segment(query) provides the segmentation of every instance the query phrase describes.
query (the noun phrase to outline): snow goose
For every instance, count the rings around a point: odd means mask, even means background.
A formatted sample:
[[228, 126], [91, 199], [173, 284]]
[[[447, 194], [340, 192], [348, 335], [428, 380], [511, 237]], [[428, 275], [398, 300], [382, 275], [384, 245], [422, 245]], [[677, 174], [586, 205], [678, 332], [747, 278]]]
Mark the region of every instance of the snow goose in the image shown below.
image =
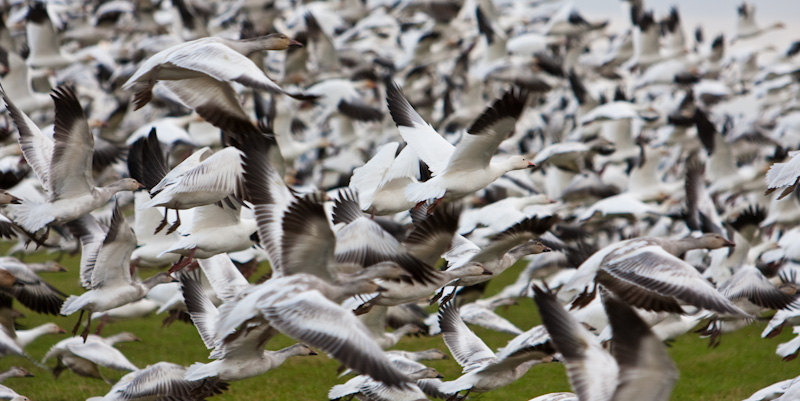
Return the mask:
[[[187, 368], [184, 377], [188, 381], [198, 381], [213, 377], [227, 381], [241, 380], [260, 375], [279, 366], [289, 358], [295, 356], [317, 355], [314, 351], [304, 344], [296, 344], [278, 351], [272, 351], [264, 350], [265, 344], [278, 332], [266, 324], [251, 330], [248, 330], [233, 340], [213, 350], [211, 357], [217, 360], [207, 364], [196, 363]], [[204, 291], [196, 275], [184, 273], [181, 277], [181, 285], [187, 308], [204, 342], [208, 348], [214, 347], [214, 339], [217, 335], [214, 331], [214, 323], [218, 319], [219, 313]]]
[[389, 348], [397, 344], [401, 338], [408, 334], [415, 334], [420, 332], [420, 327], [413, 323], [408, 323], [398, 328], [392, 332], [386, 332], [388, 306], [377, 306], [372, 308], [366, 313], [359, 316], [360, 319], [370, 331], [377, 344], [384, 349]]
[[28, 308], [38, 313], [53, 314], [57, 314], [65, 296], [62, 292], [43, 280], [25, 264], [13, 257], [0, 257], [0, 270], [4, 270], [12, 274], [16, 279], [15, 285], [7, 288], [0, 287], [0, 295], [4, 294], [13, 297]]
[[167, 362], [159, 362], [143, 369], [132, 372], [122, 377], [104, 397], [91, 397], [86, 401], [120, 401], [124, 400], [141, 401], [160, 399], [201, 400], [221, 393], [228, 389], [228, 383], [210, 378], [200, 382], [192, 382], [184, 379], [184, 375], [187, 369], [183, 366]]
[[13, 120], [19, 131], [19, 142], [26, 160], [33, 169], [48, 194], [47, 202], [43, 203], [24, 202], [18, 205], [7, 205], [5, 212], [8, 217], [27, 231], [33, 233], [51, 224], [62, 224], [81, 217], [105, 204], [118, 192], [136, 190], [142, 187], [136, 180], [128, 178], [117, 181], [105, 187], [95, 187], [92, 175], [92, 161], [94, 138], [88, 126], [85, 114], [74, 90], [65, 86], [55, 88], [52, 95], [56, 110], [55, 117], [55, 130], [53, 140], [48, 139], [31, 120], [14, 105], [6, 95], [2, 94]]
[[467, 278], [459, 279], [457, 285], [467, 286], [477, 284], [488, 280], [500, 274], [510, 267], [523, 256], [551, 251], [552, 250], [537, 238], [543, 235], [558, 221], [558, 216], [540, 217], [527, 218], [491, 237], [488, 245], [481, 248], [460, 235], [455, 237], [452, 248], [443, 256], [448, 262], [448, 270], [469, 263], [480, 263], [492, 274]]
[[6, 400], [17, 401], [31, 401], [27, 397], [20, 395], [10, 388], [4, 385], [0, 385], [0, 399]]
[[15, 341], [23, 348], [30, 344], [42, 335], [51, 334], [62, 334], [67, 332], [54, 323], [50, 322], [38, 326], [28, 330], [16, 330], [15, 334], [16, 336]]
[[737, 7], [737, 13], [738, 15], [735, 34], [731, 40], [731, 44], [738, 40], [754, 38], [772, 30], [782, 29], [786, 26], [781, 22], [776, 22], [766, 27], [759, 27], [755, 20], [755, 13], [756, 9], [754, 5], [745, 2]]
[[7, 64], [8, 73], [3, 76], [0, 81], [4, 90], [11, 98], [15, 99], [15, 105], [24, 113], [29, 113], [51, 109], [53, 105], [52, 101], [48, 95], [34, 91], [31, 84], [29, 67], [25, 64], [25, 60], [20, 56], [12, 51], [8, 51], [0, 48], [0, 52], [4, 53], [7, 58], [8, 66]]
[[454, 394], [467, 389], [467, 394], [474, 392], [484, 393], [505, 386], [517, 380], [533, 366], [549, 359], [553, 352], [552, 347], [547, 343], [527, 343], [523, 341], [512, 340], [517, 346], [510, 346], [505, 348], [497, 354], [491, 351], [477, 335], [471, 331], [461, 319], [457, 307], [451, 303], [447, 303], [439, 310], [440, 324], [444, 341], [454, 358], [463, 368], [463, 375], [452, 381], [443, 382], [439, 387], [439, 391], [446, 394]]
[[653, 246], [658, 246], [671, 255], [677, 257], [690, 250], [697, 249], [717, 249], [735, 246], [734, 243], [715, 233], [710, 233], [695, 237], [689, 236], [678, 239], [671, 239], [651, 237], [642, 237], [616, 242], [608, 245], [595, 252], [580, 264], [576, 272], [558, 293], [570, 296], [582, 291], [588, 294], [591, 283], [601, 268], [607, 256], [618, 250], [622, 250], [623, 254]]
[[[732, 277], [719, 286], [719, 292], [731, 301], [744, 312], [751, 316], [758, 316], [764, 309], [785, 310], [797, 309], [798, 305], [794, 303], [796, 296], [787, 294], [771, 283], [754, 265], [741, 265], [735, 272]], [[713, 316], [707, 325], [697, 331], [704, 336], [709, 336], [710, 346], [714, 347], [719, 345], [719, 338], [723, 331], [732, 331], [753, 322], [751, 318], [724, 316], [717, 317]]]
[[35, 376], [22, 367], [13, 366], [0, 374], [0, 384], [4, 381], [9, 378], [18, 377], [33, 377]]
[[630, 243], [614, 250], [604, 257], [596, 277], [596, 282], [603, 285], [620, 298], [634, 306], [653, 311], [664, 311], [676, 313], [685, 313], [679, 301], [693, 306], [710, 310], [723, 314], [749, 316], [720, 293], [707, 281], [700, 274], [693, 266], [674, 256], [662, 246], [642, 241]]
[[410, 146], [406, 146], [396, 155], [399, 144], [394, 141], [381, 146], [369, 161], [362, 166], [354, 169], [348, 185], [358, 191], [361, 209], [380, 216], [389, 215], [409, 210], [417, 203], [407, 200], [404, 194], [404, 190], [407, 185], [418, 180], [420, 175], [418, 158]]
[[136, 209], [133, 228], [137, 235], [138, 246], [133, 252], [131, 256], [132, 263], [137, 267], [160, 267], [177, 262], [181, 255], [173, 253], [163, 254], [164, 251], [172, 246], [179, 238], [178, 234], [174, 232], [167, 234], [165, 230], [156, 233], [156, 229], [160, 225], [163, 219], [163, 215], [155, 208], [143, 208], [143, 205], [151, 199], [149, 193], [142, 191], [134, 192], [134, 205]]
[[602, 298], [613, 332], [612, 343], [614, 358], [604, 350], [595, 336], [564, 310], [553, 295], [535, 285], [534, 298], [555, 349], [563, 355], [571, 387], [581, 400], [632, 400], [645, 399], [667, 401], [678, 378], [678, 371], [661, 341], [650, 330], [647, 324], [624, 302], [605, 293]]
[[[517, 336], [524, 332], [506, 319], [495, 313], [493, 310], [502, 305], [510, 305], [515, 303], [515, 300], [511, 298], [498, 298], [492, 299], [489, 298], [485, 299], [480, 299], [473, 302], [462, 305], [459, 309], [461, 319], [466, 323], [480, 326], [487, 329]], [[429, 328], [428, 335], [435, 335], [441, 332], [438, 322], [438, 318], [436, 314], [431, 314], [425, 321]]]
[[120, 351], [112, 346], [119, 342], [141, 341], [131, 333], [125, 332], [104, 338], [90, 334], [85, 341], [80, 337], [71, 337], [61, 341], [51, 347], [43, 358], [42, 363], [46, 363], [51, 358], [56, 358], [58, 364], [51, 370], [56, 378], [67, 368], [80, 376], [97, 378], [110, 383], [108, 379], [104, 378], [99, 370], [98, 365], [118, 370], [134, 371], [138, 369]]
[[115, 308], [140, 299], [145, 296], [150, 289], [159, 284], [174, 281], [168, 273], [159, 273], [143, 282], [134, 281], [129, 267], [131, 254], [137, 243], [135, 234], [128, 224], [117, 205], [113, 212], [111, 223], [106, 232], [93, 216], [88, 215], [69, 223], [68, 227], [81, 242], [82, 248], [80, 277], [82, 286], [89, 290], [80, 296], [72, 295], [63, 303], [60, 313], [67, 316], [80, 310], [81, 314], [73, 331], [76, 332], [82, 320], [84, 312], [88, 311], [87, 324], [82, 336], [86, 339], [91, 325], [91, 313]]
[[443, 377], [435, 369], [429, 368], [415, 360], [410, 359], [400, 355], [387, 352], [390, 362], [415, 382], [402, 388], [392, 388], [365, 375], [356, 376], [345, 383], [333, 386], [328, 393], [328, 398], [333, 401], [347, 397], [358, 397], [361, 393], [370, 400], [391, 401], [398, 401], [403, 400], [414, 401], [433, 396], [439, 398], [442, 394], [435, 389], [441, 381], [436, 380], [432, 381], [426, 379], [437, 379]]
[[773, 192], [778, 189], [783, 189], [778, 199], [784, 198], [797, 188], [798, 183], [800, 183], [800, 151], [797, 151], [788, 153], [791, 158], [788, 162], [782, 163], [774, 163], [770, 168], [766, 175], [767, 189], [765, 195]]
[[416, 282], [423, 284], [430, 283], [437, 280], [437, 272], [428, 264], [415, 257], [377, 223], [364, 215], [361, 211], [357, 193], [350, 189], [341, 189], [333, 206], [333, 225], [344, 223], [336, 232], [336, 245], [335, 258], [336, 262], [346, 264], [354, 264], [365, 268], [383, 262], [394, 262], [408, 272]]
[[[133, 176], [143, 180], [151, 195], [151, 200], [141, 205], [142, 209], [153, 207], [163, 207], [176, 210], [176, 221], [166, 233], [170, 234], [175, 231], [180, 224], [179, 210], [187, 209], [219, 202], [229, 197], [240, 194], [241, 166], [241, 152], [234, 147], [227, 147], [212, 154], [208, 148], [198, 150], [171, 170], [167, 170], [167, 166], [155, 131], [151, 131], [147, 139], [133, 145], [128, 162], [129, 170]], [[167, 211], [164, 218], [154, 232], [158, 233], [167, 223]]]
[[265, 138], [251, 137], [240, 138], [240, 146], [245, 149], [244, 176], [246, 192], [255, 212], [261, 244], [267, 250], [273, 271], [273, 277], [259, 285], [246, 288], [220, 307], [216, 330], [215, 341], [225, 344], [243, 333], [235, 329], [253, 318], [307, 345], [324, 350], [347, 366], [392, 386], [400, 386], [409, 379], [403, 373], [393, 368], [364, 325], [348, 310], [341, 307], [338, 303], [355, 294], [375, 292], [380, 289], [369, 277], [340, 278], [333, 266], [336, 241], [319, 197], [312, 195], [302, 198], [294, 198], [268, 161], [269, 142]]
[[441, 137], [412, 107], [396, 83], [387, 82], [387, 103], [393, 119], [404, 139], [430, 168], [434, 178], [424, 182], [410, 183], [405, 189], [406, 198], [413, 202], [423, 202], [429, 199], [436, 199], [439, 204], [443, 198], [454, 199], [468, 195], [487, 186], [509, 171], [523, 169], [535, 166], [522, 156], [514, 156], [502, 161], [495, 162], [491, 160], [499, 145], [512, 131], [517, 120], [524, 110], [527, 99], [527, 91], [512, 91], [505, 93], [501, 99], [497, 100], [478, 117], [457, 146], [453, 146]]
[[231, 204], [218, 205], [214, 204], [197, 207], [193, 209], [192, 224], [189, 232], [183, 234], [173, 245], [162, 251], [161, 256], [167, 253], [177, 253], [185, 258], [182, 262], [178, 262], [170, 268], [170, 273], [189, 265], [194, 258], [208, 258], [220, 253], [234, 252], [246, 249], [253, 245], [252, 237], [257, 229], [255, 220], [241, 218], [241, 204], [230, 202]]
[[48, 13], [45, 2], [35, 2], [30, 5], [26, 18], [26, 31], [27, 41], [30, 51], [26, 61], [27, 65], [33, 68], [57, 68], [66, 66], [74, 61], [73, 57], [63, 53], [58, 44], [57, 33]]
[[217, 37], [203, 38], [173, 46], [154, 55], [144, 62], [123, 86], [124, 90], [141, 85], [135, 96], [134, 103], [137, 109], [151, 101], [153, 87], [157, 80], [161, 82], [208, 122], [216, 126], [226, 127], [232, 124], [250, 124], [247, 115], [241, 107], [230, 82], [236, 82], [246, 86], [275, 93], [286, 93], [246, 56], [262, 50], [284, 50], [292, 46], [300, 46], [299, 42], [290, 39], [285, 35], [276, 33], [248, 40], [233, 40]]

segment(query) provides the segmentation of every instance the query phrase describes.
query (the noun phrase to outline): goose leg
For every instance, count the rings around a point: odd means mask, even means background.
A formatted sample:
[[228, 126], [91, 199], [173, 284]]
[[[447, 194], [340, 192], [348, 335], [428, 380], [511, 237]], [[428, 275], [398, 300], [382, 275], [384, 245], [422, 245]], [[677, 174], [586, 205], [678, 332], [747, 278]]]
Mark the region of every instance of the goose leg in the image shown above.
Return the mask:
[[167, 233], [168, 235], [171, 234], [177, 230], [181, 223], [180, 219], [179, 210], [175, 209], [176, 215], [176, 222], [168, 229]]
[[72, 331], [72, 335], [75, 336], [77, 332], [81, 322], [84, 314], [84, 310], [81, 310], [80, 313], [79, 317]]
[[168, 220], [168, 208], [165, 208], [165, 210], [164, 217], [160, 223], [156, 228], [153, 233], [154, 235], [161, 231], [167, 224], [168, 223], [167, 218]]
[[107, 314], [100, 319], [100, 323], [97, 326], [94, 334], [99, 336], [100, 335], [102, 330], [107, 323], [109, 319], [109, 315]]
[[92, 311], [88, 311], [87, 316], [87, 322], [86, 326], [81, 335], [83, 337], [84, 343], [85, 343], [87, 339], [90, 332], [91, 320]]
[[190, 253], [186, 258], [182, 258], [171, 267], [168, 272], [171, 274], [177, 271], [182, 269], [190, 264], [193, 260], [194, 255], [197, 249], [198, 248], [193, 248]]

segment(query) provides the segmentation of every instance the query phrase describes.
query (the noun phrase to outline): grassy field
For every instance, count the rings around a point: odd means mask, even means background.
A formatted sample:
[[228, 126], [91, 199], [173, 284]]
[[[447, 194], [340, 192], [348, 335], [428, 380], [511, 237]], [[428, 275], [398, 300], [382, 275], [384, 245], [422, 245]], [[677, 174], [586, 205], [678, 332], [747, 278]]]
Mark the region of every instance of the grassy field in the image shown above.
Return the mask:
[[[765, 340], [758, 336], [766, 323], [758, 322], [743, 330], [723, 336], [721, 345], [714, 349], [707, 348], [707, 341], [691, 334], [678, 338], [669, 351], [680, 369], [681, 375], [671, 400], [741, 400], [761, 388], [774, 382], [795, 376], [800, 372], [797, 361], [786, 363], [773, 353], [777, 345], [792, 338], [790, 329], [777, 338]], [[229, 391], [215, 399], [226, 400], [324, 400], [331, 385], [345, 381], [336, 377], [337, 361], [322, 355], [292, 359], [278, 369], [261, 376], [232, 384]], [[180, 322], [161, 328], [162, 315], [138, 320], [109, 323], [104, 330], [103, 336], [127, 330], [141, 337], [142, 342], [121, 344], [117, 347], [135, 364], [141, 367], [161, 361], [167, 361], [188, 365], [196, 361], [206, 361], [208, 353], [193, 326]], [[35, 401], [78, 400], [105, 394], [111, 386], [99, 380], [79, 377], [67, 370], [57, 381], [49, 372], [38, 368], [23, 358], [5, 357], [0, 360], [0, 371], [17, 364], [28, 369], [37, 377], [7, 380], [5, 384]], [[556, 363], [535, 366], [521, 379], [507, 387], [479, 396], [483, 400], [526, 400], [545, 393], [570, 390], [563, 366]], [[513, 306], [499, 312], [521, 328], [526, 329], [541, 323], [532, 300], [526, 299]], [[66, 257], [62, 262], [71, 270], [67, 273], [41, 274], [45, 279], [66, 293], [82, 293], [77, 283], [78, 257]], [[27, 316], [19, 322], [29, 328], [47, 321], [54, 321], [69, 332], [78, 316], [58, 317], [38, 315], [17, 305]], [[420, 350], [436, 347], [446, 351], [441, 336], [425, 338], [403, 338], [395, 349]], [[41, 359], [50, 347], [64, 337], [46, 335], [30, 345], [27, 350], [34, 358]], [[474, 328], [477, 334], [493, 349], [503, 346], [512, 336]], [[460, 367], [451, 359], [429, 363], [450, 381], [460, 375]], [[515, 278], [518, 266], [492, 282], [487, 292], [493, 293]], [[291, 339], [279, 336], [267, 345], [272, 350], [293, 344]], [[118, 379], [125, 373], [103, 369], [107, 377]], [[44, 259], [43, 255], [27, 257], [30, 261]]]

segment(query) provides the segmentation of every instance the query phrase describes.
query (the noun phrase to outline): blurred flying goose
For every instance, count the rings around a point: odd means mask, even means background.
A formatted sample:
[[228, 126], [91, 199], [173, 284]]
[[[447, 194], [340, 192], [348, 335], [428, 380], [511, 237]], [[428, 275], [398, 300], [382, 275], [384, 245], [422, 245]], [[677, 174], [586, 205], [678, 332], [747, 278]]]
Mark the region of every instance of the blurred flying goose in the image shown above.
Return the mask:
[[356, 376], [345, 383], [333, 386], [328, 393], [328, 399], [333, 400], [362, 395], [372, 400], [386, 401], [427, 399], [429, 397], [444, 398], [442, 393], [438, 392], [437, 387], [441, 382], [437, 380], [428, 380], [442, 378], [441, 374], [433, 368], [429, 368], [415, 360], [410, 359], [398, 354], [391, 354], [387, 352], [390, 362], [401, 371], [405, 373], [414, 382], [401, 388], [392, 388], [365, 375]]
[[[198, 381], [213, 377], [227, 381], [241, 380], [260, 375], [279, 366], [290, 357], [296, 356], [317, 355], [314, 351], [304, 344], [296, 344], [284, 349], [277, 351], [264, 350], [265, 344], [278, 332], [267, 325], [261, 325], [254, 329], [249, 330], [213, 351], [210, 357], [217, 360], [207, 364], [196, 363], [187, 368], [184, 377], [188, 381]], [[184, 273], [181, 276], [181, 285], [187, 308], [207, 348], [214, 348], [216, 335], [214, 325], [220, 313], [205, 293], [196, 274]], [[238, 281], [245, 280], [242, 276]]]
[[16, 280], [15, 285], [8, 287], [4, 287], [0, 286], [0, 297], [4, 296], [10, 296], [17, 300], [28, 308], [38, 313], [52, 314], [57, 315], [63, 300], [66, 295], [48, 283], [43, 280], [25, 264], [13, 257], [0, 257], [0, 269], [11, 273]]
[[660, 339], [653, 334], [646, 323], [625, 302], [603, 293], [602, 300], [613, 331], [612, 343], [614, 357], [604, 350], [595, 336], [563, 309], [553, 295], [535, 285], [534, 298], [555, 349], [563, 356], [571, 386], [580, 400], [632, 400], [643, 399], [667, 401], [678, 378], [678, 371]]
[[[585, 295], [591, 293], [589, 298], [582, 301], [575, 301], [582, 304], [594, 298], [594, 292], [589, 288], [596, 276], [601, 275], [611, 279], [606, 273], [600, 274], [606, 263], [611, 263], [614, 269], [622, 269], [631, 272], [623, 274], [632, 279], [645, 273], [649, 274], [663, 275], [662, 280], [668, 280], [671, 274], [688, 275], [684, 278], [694, 277], [696, 273], [701, 279], [695, 268], [676, 258], [689, 250], [698, 249], [717, 249], [736, 245], [716, 232], [695, 237], [690, 236], [679, 239], [672, 239], [649, 237], [640, 237], [613, 243], [595, 252], [578, 266], [578, 270], [563, 287], [560, 293], [568, 297], [577, 295], [581, 292]], [[697, 290], [707, 295], [712, 303], [722, 302], [719, 306], [733, 306], [707, 283], [702, 284], [694, 279], [685, 283], [693, 282]], [[634, 272], [631, 266], [626, 266], [632, 262], [641, 263], [648, 267]], [[683, 287], [671, 286], [672, 291], [677, 291]], [[656, 283], [655, 276], [647, 280]], [[678, 306], [673, 302], [667, 302], [673, 306]], [[668, 301], [669, 297], [661, 300]], [[693, 273], [689, 273], [688, 267]]]
[[406, 198], [412, 202], [423, 202], [429, 199], [435, 199], [438, 205], [443, 198], [454, 199], [468, 195], [487, 186], [509, 171], [528, 168], [535, 166], [522, 156], [514, 156], [502, 161], [492, 162], [492, 158], [501, 142], [513, 131], [516, 121], [524, 110], [527, 100], [527, 91], [507, 91], [502, 98], [497, 100], [478, 117], [457, 146], [453, 146], [437, 133], [414, 109], [394, 82], [387, 82], [387, 102], [393, 119], [404, 139], [430, 168], [434, 178], [424, 182], [410, 183], [405, 189]]
[[133, 279], [130, 264], [131, 253], [137, 245], [136, 236], [117, 205], [114, 209], [110, 226], [105, 230], [92, 215], [88, 215], [69, 223], [69, 227], [75, 237], [80, 239], [82, 248], [80, 282], [88, 291], [79, 296], [75, 295], [68, 297], [62, 306], [60, 313], [67, 316], [80, 310], [81, 314], [73, 330], [74, 335], [83, 319], [83, 313], [88, 311], [87, 324], [82, 336], [86, 338], [90, 330], [92, 313], [112, 309], [143, 298], [151, 288], [159, 284], [174, 281], [168, 273], [159, 273], [143, 282]]
[[17, 401], [30, 401], [30, 399], [17, 393], [9, 387], [0, 384], [0, 399], [6, 400]]
[[72, 337], [61, 341], [51, 347], [44, 357], [41, 363], [45, 363], [51, 358], [57, 358], [57, 365], [51, 370], [56, 378], [66, 369], [70, 369], [79, 376], [97, 378], [110, 383], [99, 370], [97, 365], [119, 370], [135, 371], [139, 369], [134, 365], [119, 351], [112, 346], [119, 342], [141, 341], [128, 331], [104, 338], [94, 335], [89, 335], [85, 340], [80, 337]]
[[287, 93], [274, 82], [254, 63], [247, 56], [258, 51], [269, 50], [284, 50], [292, 46], [300, 46], [299, 42], [295, 41], [280, 33], [276, 33], [247, 40], [234, 40], [218, 37], [209, 37], [179, 44], [164, 50], [152, 56], [144, 62], [124, 85], [124, 90], [139, 86], [133, 102], [138, 110], [151, 100], [153, 87], [157, 81], [161, 81], [187, 105], [193, 109], [209, 123], [222, 127], [238, 128], [228, 119], [240, 124], [249, 124], [249, 118], [241, 107], [230, 82], [236, 82], [246, 86], [275, 93]]
[[134, 371], [122, 377], [104, 397], [88, 397], [87, 401], [119, 401], [123, 400], [140, 401], [159, 399], [202, 400], [220, 393], [228, 389], [228, 383], [217, 379], [210, 378], [200, 382], [185, 381], [184, 376], [187, 369], [183, 366], [168, 362], [158, 362], [143, 369]]
[[9, 378], [20, 377], [33, 377], [35, 376], [22, 367], [13, 366], [0, 374], [0, 384], [4, 381]]
[[104, 187], [95, 187], [92, 171], [92, 162], [94, 138], [89, 128], [81, 105], [74, 90], [65, 86], [54, 89], [52, 96], [56, 109], [53, 141], [47, 138], [33, 122], [13, 104], [3, 92], [3, 97], [13, 120], [19, 131], [19, 143], [26, 160], [40, 180], [48, 198], [43, 204], [26, 201], [18, 205], [7, 205], [5, 212], [8, 217], [27, 231], [33, 233], [51, 224], [62, 224], [76, 219], [87, 214], [108, 202], [117, 192], [137, 190], [143, 186], [134, 179], [125, 178]]
[[240, 145], [244, 150], [244, 176], [246, 191], [256, 216], [260, 241], [268, 253], [273, 272], [272, 278], [259, 285], [246, 288], [235, 297], [220, 306], [216, 329], [215, 341], [220, 344], [229, 343], [248, 328], [235, 329], [245, 323], [266, 325], [295, 339], [326, 351], [345, 365], [394, 387], [398, 387], [409, 380], [403, 373], [393, 368], [364, 325], [348, 310], [341, 307], [338, 303], [355, 294], [375, 292], [380, 289], [368, 276], [351, 275], [347, 278], [340, 278], [334, 267], [335, 239], [319, 197], [312, 194], [300, 199], [290, 193], [268, 161], [269, 144], [266, 138], [250, 137], [240, 138]]
[[[156, 131], [152, 130], [147, 138], [136, 142], [132, 147], [128, 162], [131, 175], [142, 180], [150, 192], [151, 200], [141, 205], [141, 209], [153, 207], [163, 207], [176, 210], [176, 221], [166, 233], [169, 234], [175, 231], [180, 224], [179, 210], [213, 204], [240, 193], [242, 168], [241, 167], [241, 151], [233, 147], [226, 147], [212, 154], [208, 148], [203, 148], [195, 152], [171, 170], [168, 170]], [[167, 225], [167, 212], [165, 211], [164, 218], [155, 231], [155, 234]], [[228, 200], [229, 205], [233, 205], [232, 201]]]
[[[443, 382], [439, 387], [439, 391], [446, 394], [454, 394], [467, 389], [467, 394], [474, 392], [482, 393], [505, 386], [517, 380], [533, 366], [548, 360], [554, 352], [549, 343], [530, 343], [516, 338], [510, 342], [516, 346], [508, 346], [497, 354], [491, 351], [478, 336], [473, 333], [460, 318], [458, 308], [452, 303], [447, 303], [440, 308], [439, 316], [443, 339], [454, 358], [463, 368], [463, 375], [452, 381]], [[520, 336], [530, 336], [532, 333], [524, 333]]]
[[745, 2], [736, 8], [738, 15], [735, 34], [731, 40], [732, 43], [738, 40], [754, 38], [772, 30], [782, 29], [786, 26], [781, 22], [776, 22], [766, 27], [759, 27], [755, 20], [755, 13], [756, 9], [754, 5]]
[[800, 180], [800, 151], [789, 152], [791, 158], [788, 162], [780, 163], [774, 163], [770, 168], [766, 175], [767, 189], [766, 194], [769, 194], [778, 189], [783, 189], [778, 199], [784, 198], [795, 190]]

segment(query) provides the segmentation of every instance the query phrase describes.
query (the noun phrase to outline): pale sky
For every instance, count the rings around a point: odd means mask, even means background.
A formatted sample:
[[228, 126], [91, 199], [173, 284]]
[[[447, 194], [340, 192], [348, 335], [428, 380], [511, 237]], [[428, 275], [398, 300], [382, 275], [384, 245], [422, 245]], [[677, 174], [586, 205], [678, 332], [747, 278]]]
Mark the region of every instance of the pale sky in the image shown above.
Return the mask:
[[[668, 15], [670, 6], [677, 6], [679, 11], [687, 39], [692, 38], [695, 28], [702, 24], [705, 37], [707, 43], [720, 33], [724, 33], [728, 43], [734, 32], [737, 16], [736, 8], [743, 2], [739, 0], [644, 0], [645, 10], [654, 10], [657, 21]], [[782, 30], [773, 31], [755, 39], [740, 42], [735, 46], [762, 46], [766, 44], [772, 44], [782, 51], [792, 42], [800, 39], [800, 0], [750, 0], [756, 7], [756, 20], [759, 26], [767, 26], [781, 20], [787, 27]], [[608, 28], [608, 32], [617, 31], [630, 24], [627, 12], [623, 12], [623, 2], [619, 0], [573, 0], [574, 5], [587, 20], [610, 19], [612, 25]], [[687, 43], [694, 43], [692, 39]]]

